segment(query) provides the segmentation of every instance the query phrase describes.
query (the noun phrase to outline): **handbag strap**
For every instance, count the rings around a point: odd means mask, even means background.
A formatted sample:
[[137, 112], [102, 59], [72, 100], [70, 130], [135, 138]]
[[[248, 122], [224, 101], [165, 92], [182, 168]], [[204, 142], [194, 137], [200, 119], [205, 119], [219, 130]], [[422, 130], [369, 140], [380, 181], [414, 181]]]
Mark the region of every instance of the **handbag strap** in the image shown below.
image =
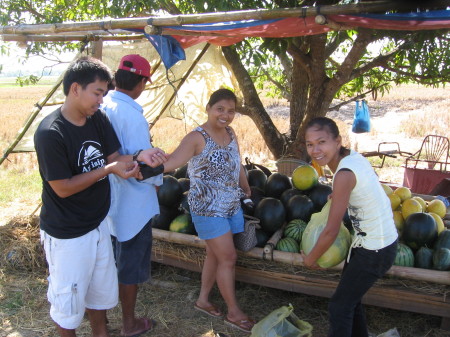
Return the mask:
[[260, 223], [260, 219], [257, 218], [249, 215], [244, 214], [244, 218], [246, 223], [249, 224], [254, 224], [255, 226], [255, 228], [261, 229]]

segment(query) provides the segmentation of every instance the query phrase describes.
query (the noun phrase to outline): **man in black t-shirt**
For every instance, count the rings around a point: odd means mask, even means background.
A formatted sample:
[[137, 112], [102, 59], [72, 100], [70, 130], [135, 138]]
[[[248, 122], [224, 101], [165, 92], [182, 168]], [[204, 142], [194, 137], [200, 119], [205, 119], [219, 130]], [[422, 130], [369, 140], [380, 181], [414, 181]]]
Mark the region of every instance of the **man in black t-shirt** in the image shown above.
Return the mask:
[[110, 206], [110, 189], [108, 174], [116, 174], [122, 178], [139, 177], [138, 160], [153, 166], [161, 164], [165, 154], [157, 148], [140, 151], [134, 156], [128, 155], [120, 156], [118, 151], [120, 144], [108, 118], [99, 108], [111, 82], [111, 73], [104, 63], [89, 57], [82, 57], [71, 64], [65, 74], [63, 81], [64, 93], [66, 97], [64, 104], [41, 122], [35, 134], [34, 140], [43, 186], [42, 198], [43, 204], [40, 216], [41, 238], [44, 246], [50, 274], [49, 279], [48, 298], [51, 304], [50, 313], [61, 336], [76, 336], [75, 330], [81, 323], [85, 310], [88, 312], [93, 336], [109, 336], [106, 326], [106, 310], [115, 306], [118, 301], [117, 276], [108, 228], [104, 221]]

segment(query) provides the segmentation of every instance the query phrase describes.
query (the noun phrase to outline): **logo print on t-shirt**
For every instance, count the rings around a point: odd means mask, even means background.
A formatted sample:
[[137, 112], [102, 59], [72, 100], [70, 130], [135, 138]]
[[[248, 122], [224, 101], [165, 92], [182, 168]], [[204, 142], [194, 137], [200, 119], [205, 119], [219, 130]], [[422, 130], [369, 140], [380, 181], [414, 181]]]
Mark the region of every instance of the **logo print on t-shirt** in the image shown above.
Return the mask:
[[96, 169], [105, 165], [105, 159], [103, 158], [103, 154], [101, 150], [101, 145], [97, 142], [91, 141], [87, 141], [83, 143], [83, 144], [81, 149], [79, 153], [78, 165], [81, 169], [83, 173], [85, 172], [89, 172], [92, 170]]

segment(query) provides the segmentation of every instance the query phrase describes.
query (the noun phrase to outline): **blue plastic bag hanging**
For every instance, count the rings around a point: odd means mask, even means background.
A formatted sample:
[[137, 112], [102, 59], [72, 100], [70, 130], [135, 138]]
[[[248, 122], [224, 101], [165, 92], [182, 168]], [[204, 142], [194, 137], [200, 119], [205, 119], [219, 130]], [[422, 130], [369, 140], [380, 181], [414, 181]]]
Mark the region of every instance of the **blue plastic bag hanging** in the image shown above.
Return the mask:
[[369, 132], [370, 130], [370, 115], [366, 100], [362, 100], [360, 103], [360, 101], [356, 101], [355, 115], [352, 128], [352, 132], [356, 133], [360, 133]]

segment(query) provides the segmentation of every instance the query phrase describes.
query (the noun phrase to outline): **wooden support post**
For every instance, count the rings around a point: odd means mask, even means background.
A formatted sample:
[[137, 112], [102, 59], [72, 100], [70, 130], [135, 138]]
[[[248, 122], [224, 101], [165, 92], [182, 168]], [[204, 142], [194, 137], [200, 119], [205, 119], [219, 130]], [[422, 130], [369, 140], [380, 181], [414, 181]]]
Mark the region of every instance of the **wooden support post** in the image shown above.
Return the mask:
[[103, 40], [101, 39], [98, 40], [90, 42], [92, 43], [92, 47], [91, 56], [99, 60], [102, 60], [102, 54], [103, 44]]

